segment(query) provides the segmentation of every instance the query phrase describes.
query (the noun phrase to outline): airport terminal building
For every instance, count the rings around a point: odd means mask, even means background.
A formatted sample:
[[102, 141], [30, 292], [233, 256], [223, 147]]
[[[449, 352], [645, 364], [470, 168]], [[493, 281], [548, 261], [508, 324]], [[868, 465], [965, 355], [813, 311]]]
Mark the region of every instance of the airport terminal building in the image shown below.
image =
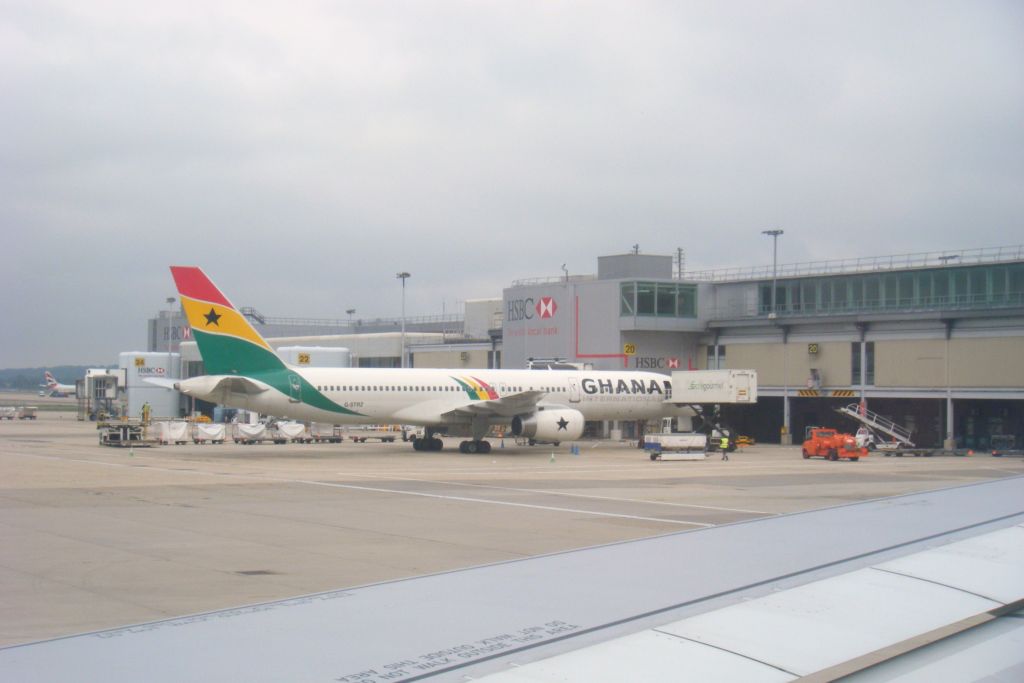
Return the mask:
[[[834, 409], [863, 401], [868, 408], [912, 430], [916, 446], [985, 449], [1024, 447], [1024, 246], [792, 264], [674, 274], [672, 256], [634, 253], [599, 257], [596, 274], [514, 281], [499, 300], [484, 300], [467, 307], [465, 315], [423, 324], [406, 338], [410, 364], [416, 367], [522, 367], [556, 360], [603, 369], [632, 369], [665, 372], [689, 369], [754, 369], [758, 372], [760, 398], [756, 406], [730, 409], [729, 420], [738, 431], [765, 442], [801, 441], [806, 426], [827, 425], [853, 431], [857, 425]], [[275, 345], [303, 343], [318, 346], [363, 346], [368, 352], [355, 352], [354, 366], [400, 366], [401, 345], [394, 321], [384, 321], [364, 338], [350, 321], [336, 321], [332, 329], [303, 322], [302, 336], [288, 335], [287, 319], [275, 319], [275, 328], [250, 315], [257, 328]], [[174, 346], [175, 317], [150, 320], [151, 351], [161, 351]], [[181, 345], [187, 377], [202, 373], [193, 344]], [[188, 330], [179, 327], [177, 336], [187, 338]]]

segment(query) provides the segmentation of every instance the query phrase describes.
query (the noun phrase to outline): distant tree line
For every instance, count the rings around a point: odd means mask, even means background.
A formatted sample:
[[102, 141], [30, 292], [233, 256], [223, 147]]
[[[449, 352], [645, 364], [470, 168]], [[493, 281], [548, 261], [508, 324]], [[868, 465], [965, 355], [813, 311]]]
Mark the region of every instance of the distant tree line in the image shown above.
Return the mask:
[[90, 365], [74, 366], [64, 365], [48, 367], [0, 369], [0, 389], [27, 391], [39, 390], [44, 382], [43, 377], [45, 371], [49, 370], [60, 383], [69, 384], [74, 384], [76, 380], [83, 378], [88, 368], [106, 367], [102, 365]]

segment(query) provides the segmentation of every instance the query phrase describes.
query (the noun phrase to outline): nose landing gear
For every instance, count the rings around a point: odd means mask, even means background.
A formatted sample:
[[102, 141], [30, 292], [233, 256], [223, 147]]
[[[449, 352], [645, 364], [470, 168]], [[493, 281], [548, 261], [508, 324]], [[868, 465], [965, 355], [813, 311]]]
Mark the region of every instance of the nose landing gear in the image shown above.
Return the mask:
[[436, 437], [433, 429], [426, 429], [423, 438], [413, 438], [413, 448], [417, 451], [441, 451], [444, 445], [442, 440]]

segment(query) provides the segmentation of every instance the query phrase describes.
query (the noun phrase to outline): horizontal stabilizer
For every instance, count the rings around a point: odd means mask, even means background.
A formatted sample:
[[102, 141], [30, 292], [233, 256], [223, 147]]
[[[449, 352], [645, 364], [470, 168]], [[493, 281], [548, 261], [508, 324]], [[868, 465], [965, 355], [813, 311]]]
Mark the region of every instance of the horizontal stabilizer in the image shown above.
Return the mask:
[[175, 383], [176, 387], [183, 393], [187, 395], [203, 396], [221, 392], [245, 395], [256, 395], [267, 391], [271, 389], [270, 385], [260, 381], [245, 377], [228, 375], [210, 375], [196, 377]]
[[145, 378], [143, 381], [150, 384], [170, 390], [175, 388], [179, 381], [175, 379], [159, 377], [152, 377], [150, 378]]

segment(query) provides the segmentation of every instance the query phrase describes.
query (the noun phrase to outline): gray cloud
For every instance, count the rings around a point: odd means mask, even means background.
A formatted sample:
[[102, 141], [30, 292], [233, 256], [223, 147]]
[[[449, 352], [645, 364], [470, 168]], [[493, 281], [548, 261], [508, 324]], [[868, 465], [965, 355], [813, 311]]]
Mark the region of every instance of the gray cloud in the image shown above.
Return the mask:
[[117, 351], [144, 346], [145, 322], [172, 292], [168, 263], [202, 264], [236, 302], [279, 315], [339, 316], [351, 306], [366, 315], [396, 315], [401, 302], [394, 272], [409, 269], [409, 312], [435, 313], [459, 299], [495, 296], [514, 278], [594, 270], [597, 255], [626, 251], [635, 242], [646, 252], [669, 253], [683, 246], [693, 268], [765, 263], [771, 251], [760, 230], [781, 225], [780, 257], [784, 262], [1021, 243], [1024, 107], [1022, 9], [1013, 2], [791, 3], [305, 3], [180, 3], [156, 7], [113, 1], [104, 3], [13, 2], [0, 9], [0, 125], [0, 224], [7, 237], [0, 311], [0, 366], [111, 361]]

